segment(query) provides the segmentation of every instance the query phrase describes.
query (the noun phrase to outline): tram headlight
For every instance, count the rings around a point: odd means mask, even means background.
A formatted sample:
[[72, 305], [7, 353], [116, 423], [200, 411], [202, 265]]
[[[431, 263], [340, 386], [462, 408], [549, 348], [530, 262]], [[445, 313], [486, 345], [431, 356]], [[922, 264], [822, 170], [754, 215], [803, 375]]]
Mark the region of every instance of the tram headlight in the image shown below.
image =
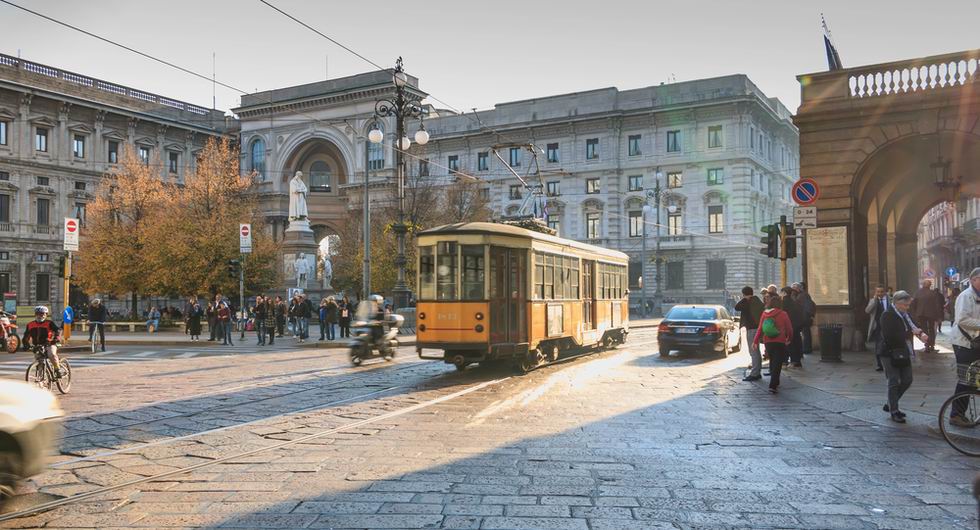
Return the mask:
[[475, 319], [478, 321], [482, 321], [484, 318], [484, 317], [483, 313], [477, 312], [475, 315]]
[[424, 312], [420, 312], [418, 316], [419, 320], [425, 320], [426, 316]]
[[418, 328], [420, 332], [422, 332], [426, 331], [426, 327], [424, 324], [420, 324]]
[[480, 324], [477, 324], [474, 329], [475, 329], [476, 332], [481, 333], [484, 331], [484, 327]]

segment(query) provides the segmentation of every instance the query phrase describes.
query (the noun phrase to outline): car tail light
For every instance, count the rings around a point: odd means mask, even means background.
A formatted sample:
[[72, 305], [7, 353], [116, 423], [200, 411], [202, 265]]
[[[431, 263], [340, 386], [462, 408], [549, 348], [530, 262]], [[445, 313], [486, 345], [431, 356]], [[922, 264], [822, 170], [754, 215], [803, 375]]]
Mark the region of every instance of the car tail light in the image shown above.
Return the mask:
[[670, 332], [670, 328], [668, 324], [666, 323], [661, 323], [658, 327], [658, 332], [661, 333], [668, 333]]
[[718, 325], [716, 324], [708, 324], [703, 328], [702, 333], [706, 334], [715, 333], [720, 333], [720, 329]]

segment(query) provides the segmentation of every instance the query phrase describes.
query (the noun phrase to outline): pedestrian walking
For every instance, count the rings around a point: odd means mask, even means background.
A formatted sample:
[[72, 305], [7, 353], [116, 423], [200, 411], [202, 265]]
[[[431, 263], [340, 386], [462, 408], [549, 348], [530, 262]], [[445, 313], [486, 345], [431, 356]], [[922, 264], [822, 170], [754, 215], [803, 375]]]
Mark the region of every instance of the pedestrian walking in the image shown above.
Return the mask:
[[[954, 393], [977, 391], [965, 379], [964, 375], [973, 362], [980, 361], [980, 267], [972, 270], [969, 277], [969, 287], [963, 290], [958, 296], [955, 303], [955, 313], [952, 343], [958, 372], [957, 383]], [[967, 411], [967, 399], [961, 399], [953, 403], [950, 419], [950, 423], [957, 426], [970, 428], [975, 427], [977, 418], [966, 417]]]
[[200, 341], [200, 337], [202, 329], [202, 317], [204, 316], [204, 312], [197, 299], [192, 297], [189, 301], [187, 313], [186, 329], [190, 337], [191, 341]]
[[949, 295], [947, 299], [947, 307], [948, 319], [950, 323], [950, 326], [954, 332], [956, 332], [955, 325], [955, 307], [957, 299], [962, 292], [959, 287], [954, 285], [949, 291]]
[[881, 357], [887, 382], [887, 402], [882, 409], [890, 414], [892, 421], [904, 424], [906, 415], [899, 409], [899, 400], [913, 382], [911, 360], [914, 353], [913, 336], [917, 336], [924, 340], [928, 338], [926, 333], [914, 325], [909, 313], [913, 297], [905, 291], [898, 291], [893, 295], [891, 307], [883, 313], [880, 320], [881, 332], [880, 348], [877, 354]]
[[228, 345], [233, 346], [232, 337], [232, 332], [231, 328], [232, 324], [231, 319], [232, 315], [231, 310], [228, 304], [222, 301], [217, 312], [219, 328], [221, 329], [222, 345]]
[[796, 368], [802, 367], [802, 342], [800, 330], [802, 329], [805, 321], [804, 313], [796, 298], [796, 291], [791, 287], [787, 286], [782, 289], [782, 310], [788, 314], [793, 330], [790, 342], [788, 348], [789, 361]]
[[311, 301], [306, 298], [305, 294], [300, 294], [296, 297], [294, 309], [295, 326], [294, 330], [297, 338], [300, 343], [305, 342], [309, 337], [309, 322], [313, 315], [314, 309]]
[[800, 331], [801, 337], [801, 348], [804, 355], [812, 354], [813, 349], [812, 344], [812, 328], [818, 308], [807, 290], [807, 286], [805, 282], [796, 282], [792, 286], [797, 293], [797, 302], [803, 312], [804, 321]]
[[878, 353], [880, 347], [881, 333], [880, 321], [882, 314], [891, 308], [892, 303], [884, 285], [878, 285], [875, 289], [874, 295], [869, 301], [864, 312], [870, 316], [867, 335], [867, 342], [874, 355], [876, 363], [876, 371], [883, 371], [883, 367], [881, 359]]
[[283, 337], [286, 319], [286, 315], [287, 307], [281, 296], [276, 295], [274, 305], [275, 329], [277, 337]]
[[754, 345], [757, 349], [760, 343], [764, 345], [769, 359], [770, 369], [770, 377], [769, 392], [774, 394], [778, 392], [781, 370], [787, 358], [787, 347], [792, 342], [793, 330], [789, 315], [782, 308], [783, 300], [776, 296], [770, 296], [766, 305], [766, 309], [761, 313], [759, 326], [753, 339]]
[[264, 303], [265, 312], [264, 329], [268, 336], [267, 345], [274, 345], [274, 341], [276, 334], [277, 323], [276, 304], [274, 300], [270, 297], [266, 297]]
[[340, 338], [350, 338], [350, 327], [353, 309], [349, 298], [345, 295], [339, 305], [339, 318]]
[[256, 298], [254, 313], [254, 327], [257, 337], [257, 345], [265, 345], [265, 330], [266, 312], [267, 310], [264, 297], [259, 294]]
[[936, 352], [935, 343], [937, 332], [937, 324], [943, 317], [943, 308], [944, 302], [941, 294], [932, 289], [932, 280], [927, 279], [922, 282], [921, 288], [916, 291], [911, 303], [911, 315], [917, 326], [925, 331], [928, 339], [924, 341], [925, 345], [924, 353]]
[[762, 360], [760, 350], [754, 340], [759, 324], [759, 320], [765, 307], [763, 302], [755, 295], [752, 287], [747, 286], [742, 289], [742, 299], [734, 306], [734, 310], [740, 313], [740, 327], [745, 329], [745, 335], [752, 364], [749, 375], [745, 377], [742, 381], [753, 381], [761, 379]]
[[339, 311], [339, 307], [334, 297], [330, 295], [327, 299], [324, 319], [326, 327], [326, 340], [336, 340], [336, 333], [335, 326], [338, 321]]
[[213, 301], [209, 301], [206, 310], [206, 318], [209, 328], [209, 342], [213, 342], [217, 340], [217, 307]]

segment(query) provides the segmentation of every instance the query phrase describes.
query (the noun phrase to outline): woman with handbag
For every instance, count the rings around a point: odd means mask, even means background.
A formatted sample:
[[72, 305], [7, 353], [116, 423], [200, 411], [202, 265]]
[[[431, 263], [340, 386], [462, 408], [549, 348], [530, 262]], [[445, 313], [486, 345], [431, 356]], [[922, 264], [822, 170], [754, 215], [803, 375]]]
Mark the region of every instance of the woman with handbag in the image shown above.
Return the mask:
[[[955, 320], [952, 332], [952, 342], [958, 373], [958, 381], [954, 394], [971, 391], [977, 392], [977, 389], [963, 381], [963, 375], [969, 368], [971, 364], [980, 360], [980, 267], [972, 270], [969, 277], [969, 286], [958, 295], [955, 301]], [[976, 426], [976, 418], [965, 417], [968, 401], [964, 398], [953, 403], [951, 414], [950, 423], [960, 427], [972, 428]]]
[[912, 302], [912, 296], [905, 291], [898, 291], [893, 294], [891, 307], [880, 316], [881, 335], [878, 354], [881, 358], [887, 382], [887, 396], [888, 402], [882, 409], [890, 414], [892, 421], [904, 424], [906, 415], [900, 411], [898, 403], [903, 394], [907, 391], [913, 381], [911, 360], [914, 349], [912, 336], [916, 336], [925, 343], [928, 339], [928, 335], [913, 324], [908, 312]]

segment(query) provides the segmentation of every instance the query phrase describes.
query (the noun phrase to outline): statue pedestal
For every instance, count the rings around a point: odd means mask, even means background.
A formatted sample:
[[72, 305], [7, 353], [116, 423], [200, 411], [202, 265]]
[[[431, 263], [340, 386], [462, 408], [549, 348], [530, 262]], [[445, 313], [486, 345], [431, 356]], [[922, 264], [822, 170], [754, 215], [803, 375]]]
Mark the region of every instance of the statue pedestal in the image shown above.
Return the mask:
[[[277, 293], [285, 297], [288, 289], [301, 287], [313, 303], [318, 304], [322, 293], [322, 283], [316, 279], [318, 244], [306, 218], [300, 220], [292, 220], [285, 231], [282, 246], [283, 281]], [[307, 273], [305, 286], [297, 284], [296, 261], [300, 254], [304, 255], [307, 266]]]

